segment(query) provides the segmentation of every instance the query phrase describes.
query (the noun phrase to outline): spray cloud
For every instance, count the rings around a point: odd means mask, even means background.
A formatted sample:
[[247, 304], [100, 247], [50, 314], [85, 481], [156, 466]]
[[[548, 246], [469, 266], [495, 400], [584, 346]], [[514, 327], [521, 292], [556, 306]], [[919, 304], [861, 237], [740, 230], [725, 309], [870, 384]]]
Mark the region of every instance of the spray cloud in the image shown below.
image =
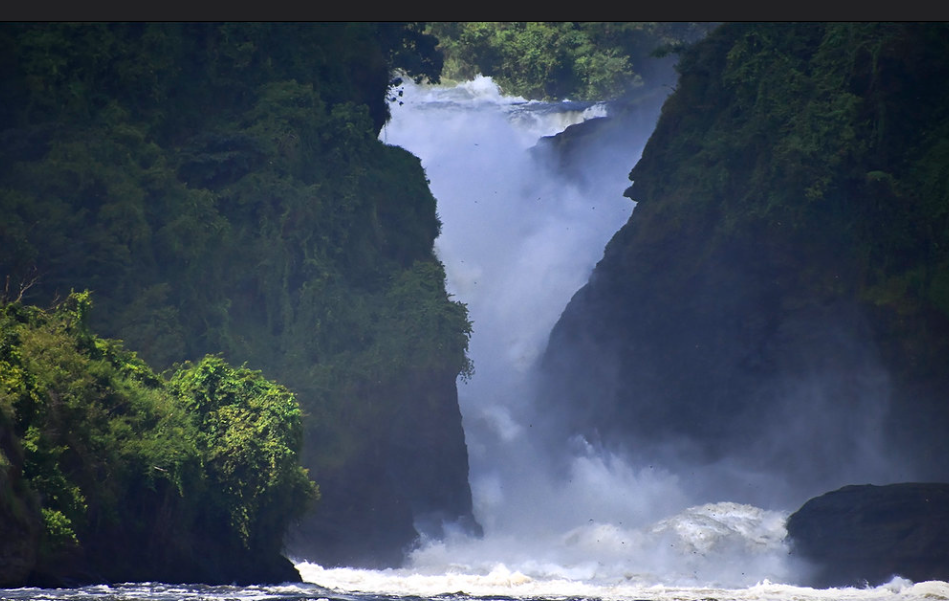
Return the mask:
[[544, 440], [536, 424], [547, 409], [535, 396], [531, 376], [551, 329], [572, 295], [585, 283], [608, 241], [630, 216], [634, 205], [622, 197], [628, 175], [658, 116], [659, 101], [644, 109], [640, 127], [615, 139], [620, 145], [599, 147], [593, 159], [584, 164], [582, 182], [560, 177], [529, 151], [541, 137], [558, 133], [569, 125], [607, 114], [605, 105], [545, 104], [501, 96], [489, 78], [479, 78], [453, 88], [425, 88], [408, 85], [381, 137], [390, 144], [402, 146], [421, 158], [444, 225], [435, 248], [447, 271], [449, 292], [467, 305], [474, 329], [470, 350], [476, 372], [469, 382], [459, 382], [459, 396], [468, 447], [475, 514], [485, 530], [484, 540], [474, 541], [460, 534], [425, 546], [413, 555], [414, 570], [444, 573], [447, 565], [488, 575], [502, 565], [534, 578], [604, 581], [723, 582], [734, 586], [789, 577], [782, 559], [783, 514], [732, 503], [695, 506], [678, 475], [657, 464], [637, 465], [623, 454], [603, 449], [584, 439]]

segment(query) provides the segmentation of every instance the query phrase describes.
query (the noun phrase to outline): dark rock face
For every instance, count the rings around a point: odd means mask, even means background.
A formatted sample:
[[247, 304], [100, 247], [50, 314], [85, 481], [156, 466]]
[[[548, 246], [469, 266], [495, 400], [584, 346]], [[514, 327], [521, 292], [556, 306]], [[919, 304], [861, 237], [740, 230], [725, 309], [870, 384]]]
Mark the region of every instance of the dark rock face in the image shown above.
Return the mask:
[[[889, 52], [888, 64], [915, 64], [934, 76], [898, 79], [877, 97], [854, 74], [870, 68], [861, 55], [837, 54], [829, 27], [724, 25], [682, 56], [678, 88], [665, 103], [658, 124], [629, 178], [635, 183], [625, 194], [638, 203], [629, 221], [612, 239], [586, 286], [576, 293], [551, 334], [541, 370], [541, 395], [552, 436], [562, 441], [574, 435], [689, 474], [686, 485], [742, 502], [789, 507], [848, 482], [949, 481], [948, 396], [949, 316], [931, 284], [899, 288], [914, 273], [946, 274], [942, 259], [911, 248], [931, 248], [927, 232], [896, 225], [928, 220], [912, 217], [915, 207], [946, 202], [929, 196], [919, 168], [902, 168], [929, 152], [925, 135], [944, 100], [926, 85], [949, 67], [944, 58], [927, 58], [941, 29], [913, 27], [846, 31], [876, 41]], [[808, 95], [779, 91], [784, 65], [793, 63], [822, 85], [831, 75], [846, 84], [827, 92], [827, 98], [853, 101], [851, 120], [813, 135], [806, 159], [788, 157], [802, 149], [792, 131], [816, 114]], [[867, 174], [881, 164], [894, 170], [919, 200], [890, 203]], [[870, 135], [870, 105], [915, 118], [904, 127], [887, 129], [882, 143]], [[842, 145], [847, 165], [832, 165], [845, 130], [864, 142]], [[752, 488], [749, 474], [769, 481]], [[889, 236], [906, 235], [891, 245]]]
[[810, 500], [789, 518], [787, 526], [792, 552], [813, 565], [810, 585], [820, 587], [862, 585], [867, 583], [876, 586], [899, 576], [918, 582], [930, 580], [949, 580], [949, 484], [929, 483], [903, 483], [884, 486], [860, 485], [847, 486]]
[[221, 545], [212, 542], [188, 546], [179, 544], [156, 549], [154, 545], [145, 544], [136, 549], [125, 547], [112, 554], [114, 559], [110, 562], [81, 555], [64, 555], [53, 565], [33, 570], [25, 580], [18, 581], [12, 586], [31, 586], [47, 588], [70, 587], [83, 584], [130, 582], [162, 582], [172, 584], [240, 585], [296, 583], [301, 581], [300, 575], [291, 561], [279, 554], [246, 553], [238, 555], [231, 553]]
[[25, 581], [35, 563], [42, 524], [42, 518], [35, 496], [21, 483], [22, 455], [13, 438], [9, 427], [0, 416], [0, 587], [16, 586]]
[[[623, 447], [645, 460], [693, 466], [730, 462], [743, 472], [779, 474], [792, 490], [738, 491], [742, 502], [772, 503], [795, 491], [800, 501], [839, 484], [843, 473], [866, 479], [899, 477], [896, 446], [886, 442], [885, 426], [891, 410], [891, 383], [876, 347], [871, 325], [859, 303], [852, 299], [824, 299], [788, 282], [796, 280], [793, 267], [750, 240], [716, 248], [702, 232], [683, 232], [679, 242], [650, 243], [648, 234], [634, 220], [615, 238], [589, 284], [575, 295], [552, 333], [544, 365], [545, 399], [556, 409], [550, 414], [570, 416], [559, 425], [609, 446]], [[639, 232], [648, 240], [629, 240]]]
[[475, 535], [482, 533], [473, 515], [467, 450], [453, 373], [413, 372], [384, 392], [400, 409], [394, 420], [376, 423], [374, 431], [366, 433], [360, 456], [339, 469], [322, 471], [317, 475], [323, 492], [317, 511], [291, 530], [289, 542], [290, 554], [328, 566], [347, 566], [377, 569], [399, 566], [423, 536], [438, 538], [443, 535], [445, 526], [453, 525]]

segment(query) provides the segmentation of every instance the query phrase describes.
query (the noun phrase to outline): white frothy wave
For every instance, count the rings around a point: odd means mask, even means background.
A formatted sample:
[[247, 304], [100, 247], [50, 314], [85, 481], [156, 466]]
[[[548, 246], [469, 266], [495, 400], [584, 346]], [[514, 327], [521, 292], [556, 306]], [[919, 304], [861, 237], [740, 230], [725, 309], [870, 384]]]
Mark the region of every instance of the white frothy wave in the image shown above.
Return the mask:
[[898, 577], [878, 587], [817, 589], [763, 581], [741, 588], [728, 588], [712, 586], [687, 586], [671, 584], [644, 584], [633, 581], [605, 584], [561, 578], [537, 579], [499, 563], [484, 573], [473, 573], [458, 569], [432, 574], [407, 569], [374, 571], [349, 568], [326, 569], [318, 565], [304, 562], [296, 565], [304, 580], [343, 594], [389, 595], [403, 597], [440, 598], [500, 598], [565, 600], [570, 599], [600, 599], [607, 601], [653, 600], [658, 601], [707, 601], [711, 599], [725, 601], [930, 601], [949, 600], [949, 583], [937, 581], [915, 583]]
[[532, 534], [514, 530], [507, 533], [495, 533], [482, 539], [457, 536], [425, 544], [411, 556], [409, 570], [432, 576], [452, 571], [485, 577], [501, 567], [535, 582], [582, 583], [603, 587], [635, 583], [644, 586], [671, 584], [698, 586], [748, 586], [765, 579], [784, 582], [789, 577], [786, 556], [784, 514], [732, 503], [716, 503], [688, 509], [678, 514], [645, 526], [592, 520], [563, 532], [541, 531]]

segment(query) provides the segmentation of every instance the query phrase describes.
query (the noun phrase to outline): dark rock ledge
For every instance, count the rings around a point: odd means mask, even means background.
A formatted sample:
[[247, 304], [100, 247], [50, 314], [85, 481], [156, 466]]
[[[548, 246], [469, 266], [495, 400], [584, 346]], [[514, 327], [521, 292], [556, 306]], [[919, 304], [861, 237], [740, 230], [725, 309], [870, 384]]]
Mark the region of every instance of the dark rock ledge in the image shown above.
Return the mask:
[[789, 517], [787, 528], [793, 554], [812, 565], [809, 585], [818, 587], [880, 585], [898, 576], [917, 582], [932, 580], [949, 580], [949, 483], [901, 483], [883, 486], [865, 485], [850, 485], [809, 500], [796, 512]]

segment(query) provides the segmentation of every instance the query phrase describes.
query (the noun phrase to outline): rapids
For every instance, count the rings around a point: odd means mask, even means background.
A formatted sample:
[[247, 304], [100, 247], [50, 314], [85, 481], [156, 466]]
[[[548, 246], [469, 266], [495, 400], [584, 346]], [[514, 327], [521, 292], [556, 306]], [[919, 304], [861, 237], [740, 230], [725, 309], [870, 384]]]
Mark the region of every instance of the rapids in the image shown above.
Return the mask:
[[[465, 601], [469, 599], [508, 601], [519, 599], [562, 601], [597, 598], [606, 600], [719, 601], [904, 601], [949, 599], [949, 585], [943, 582], [912, 583], [898, 579], [874, 589], [854, 588], [815, 590], [765, 582], [742, 589], [698, 588], [667, 586], [618, 586], [610, 588], [598, 588], [576, 582], [553, 582], [541, 585], [500, 568], [483, 578], [447, 574], [440, 578], [404, 577], [385, 572], [367, 572], [347, 569], [327, 571], [303, 567], [305, 573], [338, 584], [338, 588], [331, 589], [312, 584], [237, 587], [231, 586], [173, 585], [155, 583], [100, 585], [69, 589], [0, 589], [0, 599], [12, 601], [290, 601], [389, 601], [430, 599], [434, 601]], [[465, 594], [457, 591], [466, 589], [482, 593]], [[428, 590], [455, 592], [424, 593]]]

